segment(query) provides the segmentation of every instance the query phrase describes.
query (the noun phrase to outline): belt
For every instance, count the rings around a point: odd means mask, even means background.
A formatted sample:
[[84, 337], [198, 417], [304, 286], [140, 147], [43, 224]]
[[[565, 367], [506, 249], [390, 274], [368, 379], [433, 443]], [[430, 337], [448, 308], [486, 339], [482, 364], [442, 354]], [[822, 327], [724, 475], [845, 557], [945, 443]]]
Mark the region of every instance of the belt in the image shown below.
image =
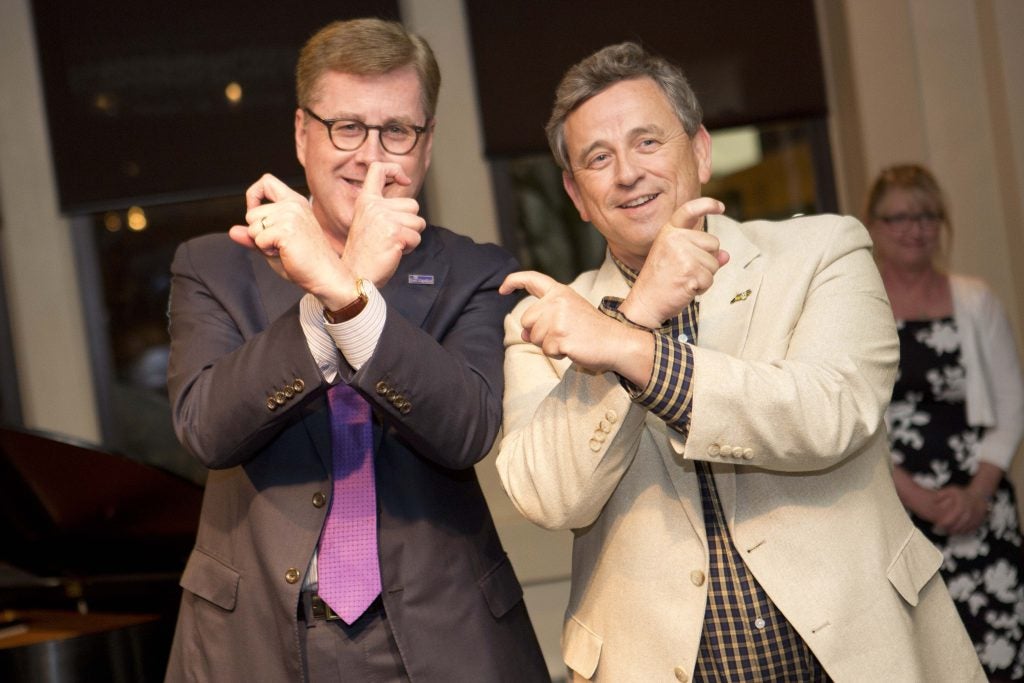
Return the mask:
[[[333, 621], [343, 620], [320, 596], [312, 592], [305, 591], [300, 594], [300, 599], [298, 607], [298, 618], [307, 622], [316, 620]], [[376, 612], [382, 609], [382, 600], [380, 595], [368, 606], [366, 613]]]

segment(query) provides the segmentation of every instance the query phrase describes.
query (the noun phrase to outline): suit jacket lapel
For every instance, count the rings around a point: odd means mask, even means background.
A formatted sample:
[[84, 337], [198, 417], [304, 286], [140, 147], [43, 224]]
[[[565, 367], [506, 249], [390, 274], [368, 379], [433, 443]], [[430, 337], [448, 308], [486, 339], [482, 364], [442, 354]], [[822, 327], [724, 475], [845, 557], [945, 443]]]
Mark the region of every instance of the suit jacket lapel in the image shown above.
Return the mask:
[[741, 356], [747, 339], [751, 318], [763, 275], [760, 266], [759, 249], [744, 236], [733, 220], [719, 216], [710, 216], [709, 221], [709, 233], [719, 238], [722, 248], [730, 254], [730, 261], [717, 272], [711, 289], [697, 299], [700, 303], [698, 334], [698, 346], [715, 350], [737, 357]]
[[[709, 232], [719, 238], [721, 247], [730, 254], [730, 262], [718, 271], [712, 286], [700, 299], [700, 305], [697, 346], [722, 352], [735, 357], [742, 357], [748, 336], [751, 319], [763, 276], [759, 249], [743, 235], [737, 223], [723, 216], [711, 216], [708, 224]], [[730, 527], [735, 519], [736, 498], [735, 466], [711, 462], [722, 510]]]
[[381, 291], [390, 308], [397, 311], [407, 320], [414, 325], [421, 326], [434, 303], [449, 271], [449, 262], [444, 252], [443, 244], [429, 225], [424, 232], [420, 245], [411, 253], [402, 258], [395, 273]]

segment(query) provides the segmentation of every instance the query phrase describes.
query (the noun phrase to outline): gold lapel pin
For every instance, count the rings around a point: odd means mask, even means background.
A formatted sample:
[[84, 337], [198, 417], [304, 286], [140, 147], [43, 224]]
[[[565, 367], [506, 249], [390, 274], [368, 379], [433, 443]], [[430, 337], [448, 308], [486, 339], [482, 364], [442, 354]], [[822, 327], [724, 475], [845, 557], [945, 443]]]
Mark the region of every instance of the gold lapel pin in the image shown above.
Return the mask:
[[738, 293], [731, 299], [730, 304], [735, 303], [746, 300], [751, 294], [751, 290], [747, 288], [744, 292]]

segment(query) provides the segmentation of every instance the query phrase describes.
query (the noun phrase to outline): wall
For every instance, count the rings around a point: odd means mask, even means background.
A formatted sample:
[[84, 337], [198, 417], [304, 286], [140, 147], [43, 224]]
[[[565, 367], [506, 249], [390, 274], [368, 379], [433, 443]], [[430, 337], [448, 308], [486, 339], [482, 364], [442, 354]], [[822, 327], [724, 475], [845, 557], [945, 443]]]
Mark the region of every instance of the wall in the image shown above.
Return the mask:
[[28, 0], [6, 0], [0, 4], [0, 44], [5, 52], [0, 62], [0, 241], [18, 380], [24, 420], [28, 427], [65, 434], [92, 442], [99, 441], [99, 427], [77, 276], [69, 222], [58, 214], [54, 174], [50, 154]]

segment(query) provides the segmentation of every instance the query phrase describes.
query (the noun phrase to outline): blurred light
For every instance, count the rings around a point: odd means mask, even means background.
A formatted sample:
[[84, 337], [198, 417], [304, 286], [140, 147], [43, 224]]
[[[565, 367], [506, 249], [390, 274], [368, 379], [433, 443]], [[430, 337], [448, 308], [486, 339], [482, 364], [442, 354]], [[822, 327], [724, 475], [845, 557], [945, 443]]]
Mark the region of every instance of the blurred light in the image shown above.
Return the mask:
[[230, 82], [225, 89], [225, 95], [229, 102], [236, 105], [242, 99], [243, 93], [241, 85], [236, 82]]
[[729, 175], [760, 163], [762, 156], [759, 131], [755, 127], [743, 127], [712, 132], [712, 169], [714, 177], [720, 177]]
[[122, 227], [122, 221], [119, 213], [111, 211], [104, 214], [103, 220], [105, 228], [110, 232], [118, 232]]
[[105, 93], [100, 93], [95, 96], [94, 105], [97, 109], [107, 114], [114, 114], [115, 102], [111, 96]]
[[137, 206], [132, 206], [127, 210], [128, 225], [131, 230], [138, 231], [144, 230], [147, 226], [147, 218], [142, 208]]

